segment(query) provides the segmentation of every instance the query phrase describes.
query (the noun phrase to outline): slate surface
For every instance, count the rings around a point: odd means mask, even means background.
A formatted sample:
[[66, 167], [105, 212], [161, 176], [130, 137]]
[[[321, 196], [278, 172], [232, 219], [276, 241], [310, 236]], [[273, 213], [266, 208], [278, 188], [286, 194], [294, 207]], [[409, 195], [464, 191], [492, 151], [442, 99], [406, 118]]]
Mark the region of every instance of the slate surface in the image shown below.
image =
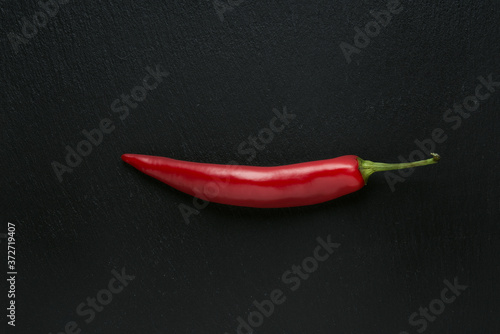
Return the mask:
[[[500, 92], [500, 6], [498, 1], [403, 1], [399, 4], [385, 1], [215, 1], [168, 1], [164, 2], [106, 1], [54, 3], [19, 0], [0, 3], [1, 51], [1, 232], [5, 238], [8, 222], [16, 225], [16, 328], [7, 325], [7, 241], [2, 238], [2, 324], [8, 333], [220, 333], [249, 333], [251, 325], [256, 333], [496, 333], [500, 331], [498, 214], [500, 210], [498, 165]], [[195, 210], [193, 199], [138, 172], [120, 160], [122, 153], [140, 153], [200, 162], [249, 164], [267, 166], [301, 162], [354, 154], [370, 160], [392, 162], [419, 156], [416, 140], [428, 142], [434, 135], [438, 141], [433, 149], [444, 157], [438, 165], [416, 169], [408, 177], [396, 179], [393, 192], [383, 173], [373, 176], [368, 186], [357, 193], [317, 206], [288, 209], [261, 210], [210, 204], [185, 218], [179, 208]], [[264, 137], [275, 110], [284, 110], [296, 116], [271, 138]], [[338, 246], [316, 269], [312, 258], [319, 239], [329, 239]], [[67, 166], [68, 147], [88, 154]], [[271, 308], [265, 301], [263, 317], [255, 304], [273, 297], [282, 303]], [[148, 71], [168, 72], [146, 82], [152, 90], [140, 88], [147, 75]], [[268, 142], [252, 149], [248, 137], [260, 134]], [[293, 266], [306, 264], [311, 273], [291, 273]], [[84, 131], [93, 134], [96, 145], [86, 145]], [[124, 271], [124, 284], [112, 279]], [[94, 130], [102, 126], [107, 132], [100, 137]], [[455, 292], [446, 285], [460, 284]], [[372, 37], [363, 39], [367, 27]], [[61, 183], [53, 166], [58, 166]], [[488, 88], [481, 80], [492, 81]]]

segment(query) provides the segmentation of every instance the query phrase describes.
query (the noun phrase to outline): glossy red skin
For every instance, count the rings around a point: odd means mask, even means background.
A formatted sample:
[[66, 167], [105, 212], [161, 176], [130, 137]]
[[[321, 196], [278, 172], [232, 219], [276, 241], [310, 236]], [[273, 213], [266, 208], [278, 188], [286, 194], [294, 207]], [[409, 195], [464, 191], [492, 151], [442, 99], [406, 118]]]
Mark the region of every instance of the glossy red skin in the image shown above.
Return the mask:
[[350, 155], [324, 160], [272, 167], [264, 167], [211, 164], [182, 161], [168, 158], [133, 154], [123, 154], [122, 159], [142, 172], [155, 178], [181, 191], [207, 201], [231, 205], [261, 208], [270, 208], [291, 207], [309, 205], [325, 202], [361, 189], [366, 184], [358, 168], [358, 161], [356, 156]]

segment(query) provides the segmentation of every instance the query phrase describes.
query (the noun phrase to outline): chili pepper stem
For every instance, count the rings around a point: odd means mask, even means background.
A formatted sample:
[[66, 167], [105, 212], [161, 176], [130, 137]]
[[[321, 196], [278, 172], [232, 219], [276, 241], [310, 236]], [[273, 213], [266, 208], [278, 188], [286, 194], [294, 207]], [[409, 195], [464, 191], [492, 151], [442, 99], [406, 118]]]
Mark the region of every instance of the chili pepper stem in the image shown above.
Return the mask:
[[424, 160], [406, 163], [392, 163], [394, 164], [386, 163], [382, 163], [365, 160], [358, 158], [359, 164], [359, 168], [366, 185], [368, 180], [368, 179], [372, 174], [376, 172], [394, 170], [411, 168], [415, 167], [424, 166], [437, 163], [440, 159], [439, 155], [435, 153], [431, 153], [432, 158]]

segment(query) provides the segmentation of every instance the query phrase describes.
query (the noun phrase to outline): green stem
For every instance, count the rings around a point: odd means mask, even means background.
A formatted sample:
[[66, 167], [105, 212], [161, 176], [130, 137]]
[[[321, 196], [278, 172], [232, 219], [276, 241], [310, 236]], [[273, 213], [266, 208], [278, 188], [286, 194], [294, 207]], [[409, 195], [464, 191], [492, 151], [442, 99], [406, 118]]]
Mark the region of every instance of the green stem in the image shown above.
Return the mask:
[[394, 164], [374, 162], [368, 160], [364, 160], [358, 157], [359, 169], [366, 184], [367, 184], [368, 178], [375, 172], [403, 169], [411, 168], [420, 166], [424, 166], [437, 163], [440, 159], [439, 155], [435, 153], [431, 153], [432, 158], [413, 162], [405, 163], [392, 163]]

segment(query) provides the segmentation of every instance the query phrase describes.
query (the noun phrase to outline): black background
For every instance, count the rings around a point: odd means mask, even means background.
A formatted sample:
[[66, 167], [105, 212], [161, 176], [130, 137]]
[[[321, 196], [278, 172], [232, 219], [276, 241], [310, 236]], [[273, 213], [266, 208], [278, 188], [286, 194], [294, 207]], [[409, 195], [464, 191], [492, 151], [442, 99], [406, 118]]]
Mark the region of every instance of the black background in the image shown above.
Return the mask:
[[[7, 327], [5, 313], [0, 319], [10, 333], [62, 333], [67, 322], [76, 321], [83, 333], [235, 333], [239, 316], [245, 318], [255, 309], [251, 302], [264, 300], [277, 287], [285, 292], [286, 299], [255, 333], [415, 333], [422, 327], [409, 325], [409, 316], [439, 297], [446, 278], [469, 287], [424, 330], [428, 333], [498, 333], [500, 329], [498, 218], [500, 209], [498, 168], [500, 87], [454, 130], [443, 119], [444, 112], [474, 93], [480, 75], [500, 82], [499, 2], [495, 1], [402, 1], [403, 10], [348, 63], [339, 46], [341, 42], [353, 44], [355, 29], [371, 21], [370, 10], [385, 9], [387, 1], [243, 1], [220, 20], [211, 1], [116, 1], [68, 2], [16, 53], [8, 38], [8, 32], [22, 35], [23, 17], [30, 19], [40, 8], [35, 1], [1, 1], [0, 5], [1, 47], [1, 209], [2, 233], [6, 233], [8, 221], [17, 225], [17, 327]], [[194, 206], [192, 198], [144, 175], [119, 160], [122, 153], [140, 153], [200, 162], [223, 163], [233, 160], [243, 164], [269, 166], [324, 159], [351, 153], [373, 161], [396, 162], [418, 148], [413, 141], [428, 139], [437, 127], [449, 137], [435, 149], [443, 158], [439, 164], [418, 169], [392, 192], [382, 173], [374, 175], [365, 189], [336, 200], [315, 206], [285, 209], [250, 209], [211, 204], [184, 221], [178, 205]], [[50, 163], [56, 161], [65, 164], [66, 144], [74, 148], [84, 138], [81, 131], [95, 129], [103, 118], [111, 119], [116, 129], [59, 183]], [[281, 280], [282, 273], [312, 254], [318, 236], [342, 244], [294, 293]], [[141, 83], [149, 68], [159, 66], [170, 74], [123, 121], [110, 108], [112, 102]], [[114, 270], [124, 269], [136, 278], [88, 323], [75, 312], [77, 305], [106, 288]], [[269, 125], [274, 109], [285, 108], [297, 117], [250, 161], [238, 152], [239, 144]], [[7, 286], [2, 278], [2, 311], [7, 308]], [[6, 241], [2, 240], [2, 252], [6, 258]]]

